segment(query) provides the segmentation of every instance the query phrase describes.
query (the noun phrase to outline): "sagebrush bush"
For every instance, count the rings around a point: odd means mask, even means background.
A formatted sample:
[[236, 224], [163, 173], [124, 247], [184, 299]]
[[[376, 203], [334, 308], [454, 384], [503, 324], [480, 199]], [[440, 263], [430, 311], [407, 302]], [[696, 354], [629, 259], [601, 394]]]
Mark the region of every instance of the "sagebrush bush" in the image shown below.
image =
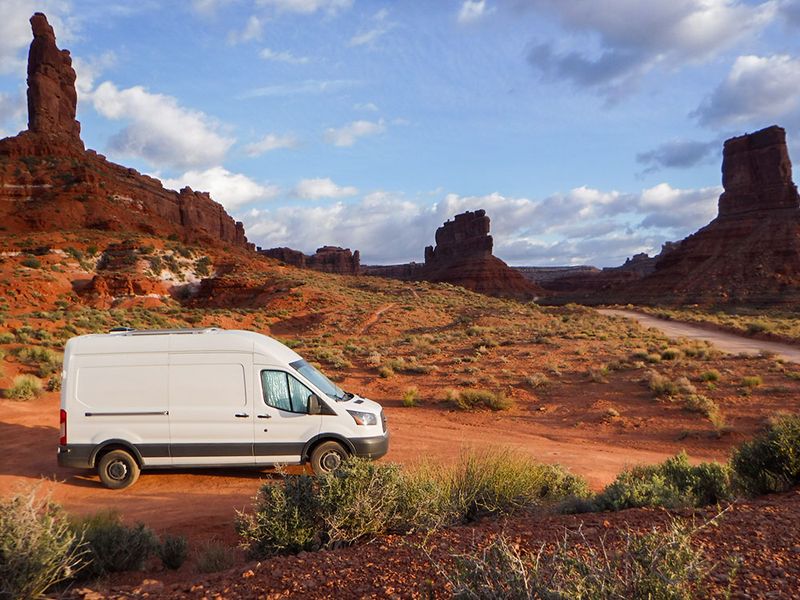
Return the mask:
[[19, 375], [14, 378], [12, 386], [4, 391], [5, 398], [23, 401], [31, 400], [40, 395], [42, 391], [42, 385], [39, 379], [31, 375]]
[[158, 547], [158, 555], [164, 565], [168, 568], [174, 570], [179, 569], [186, 559], [188, 555], [188, 542], [185, 537], [177, 535], [167, 534]]
[[458, 409], [468, 411], [483, 409], [487, 408], [494, 411], [509, 410], [513, 405], [513, 401], [505, 397], [504, 393], [495, 393], [488, 390], [479, 390], [462, 390], [458, 391], [452, 390], [448, 393], [448, 398]]
[[405, 532], [417, 529], [430, 529], [471, 520], [485, 514], [509, 513], [515, 510], [559, 501], [570, 495], [588, 496], [586, 483], [560, 467], [540, 464], [507, 451], [485, 451], [481, 453], [465, 453], [455, 466], [423, 465], [414, 470], [402, 472], [398, 465], [353, 458], [347, 460], [337, 472], [318, 478], [306, 476], [287, 476], [278, 484], [266, 483], [258, 493], [254, 513], [237, 513], [236, 528], [251, 555], [258, 557], [316, 549], [367, 540], [388, 532]]
[[216, 540], [211, 540], [200, 545], [195, 555], [195, 565], [198, 571], [202, 573], [212, 573], [226, 570], [232, 567], [236, 560], [236, 554], [233, 548], [227, 546]]
[[741, 444], [733, 453], [731, 464], [745, 490], [752, 494], [760, 494], [783, 491], [800, 482], [800, 415], [792, 415], [781, 418], [770, 424], [767, 431], [748, 442]]
[[18, 359], [23, 363], [37, 367], [37, 372], [40, 377], [45, 377], [61, 369], [63, 357], [49, 349], [39, 346], [32, 346], [19, 349], [17, 353]]
[[70, 528], [67, 516], [58, 506], [51, 503], [47, 497], [38, 495], [35, 489], [27, 493], [21, 493], [8, 498], [0, 499], [0, 600], [26, 600], [40, 597], [56, 584], [73, 578], [86, 564], [85, 549], [81, 537]]
[[403, 394], [402, 401], [402, 405], [405, 407], [412, 407], [416, 406], [419, 393], [418, 387], [413, 386], [406, 389]]
[[131, 526], [124, 525], [115, 511], [104, 511], [74, 521], [72, 527], [75, 532], [83, 535], [91, 561], [87, 568], [80, 574], [84, 577], [93, 578], [109, 573], [137, 570], [142, 568], [146, 559], [155, 554], [158, 549], [158, 540], [153, 531], [141, 523]]
[[497, 537], [489, 546], [470, 555], [459, 556], [447, 574], [455, 598], [520, 600], [573, 598], [588, 599], [646, 598], [650, 600], [689, 600], [704, 594], [702, 580], [710, 570], [710, 565], [702, 550], [693, 540], [694, 531], [677, 521], [672, 521], [667, 528], [640, 532], [624, 528], [618, 542], [610, 543], [604, 538], [596, 542], [589, 540], [581, 531], [569, 532], [552, 550], [543, 546], [538, 552], [527, 552], [504, 536]]
[[734, 490], [731, 471], [728, 466], [717, 463], [705, 463], [695, 466], [691, 465], [685, 453], [681, 453], [657, 465], [638, 466], [624, 471], [595, 498], [594, 503], [601, 510], [619, 510], [638, 507], [655, 507], [659, 506], [668, 508], [689, 507], [698, 507], [716, 503], [733, 498]]

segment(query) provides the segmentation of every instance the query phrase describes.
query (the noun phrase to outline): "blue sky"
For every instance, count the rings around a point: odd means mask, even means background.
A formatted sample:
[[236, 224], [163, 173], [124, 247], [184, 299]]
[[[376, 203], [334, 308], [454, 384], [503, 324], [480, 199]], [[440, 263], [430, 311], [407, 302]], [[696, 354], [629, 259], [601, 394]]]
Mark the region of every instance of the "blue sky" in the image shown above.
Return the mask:
[[485, 208], [491, 218], [496, 254], [511, 264], [544, 265], [578, 264], [617, 265], [636, 252], [657, 252], [664, 241], [683, 238], [715, 217], [720, 181], [721, 146], [724, 139], [776, 123], [787, 128], [791, 155], [800, 155], [800, 0], [412, 0], [391, 2], [375, 0], [0, 0], [0, 135], [13, 135], [25, 126], [24, 63], [30, 36], [28, 18], [37, 9], [47, 13], [61, 46], [71, 49], [78, 75], [79, 113], [85, 143], [115, 161], [159, 177], [170, 187], [188, 186], [208, 191], [245, 225], [249, 239], [262, 247], [289, 246], [308, 252], [328, 243], [361, 250], [363, 263], [374, 264], [422, 260], [424, 246], [432, 243], [436, 227], [462, 210]]

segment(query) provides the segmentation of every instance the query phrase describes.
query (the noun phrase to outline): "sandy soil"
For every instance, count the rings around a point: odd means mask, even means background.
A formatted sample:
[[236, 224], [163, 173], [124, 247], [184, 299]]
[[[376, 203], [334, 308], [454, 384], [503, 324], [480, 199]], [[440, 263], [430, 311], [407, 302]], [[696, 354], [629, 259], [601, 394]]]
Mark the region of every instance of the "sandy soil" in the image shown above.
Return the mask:
[[667, 320], [631, 310], [611, 309], [599, 309], [600, 313], [610, 316], [619, 316], [635, 320], [643, 326], [655, 328], [671, 337], [682, 337], [694, 340], [703, 340], [709, 342], [722, 351], [735, 354], [741, 353], [755, 355], [765, 352], [771, 353], [784, 360], [800, 364], [800, 347], [794, 345], [757, 339], [733, 334], [714, 329], [672, 320]]

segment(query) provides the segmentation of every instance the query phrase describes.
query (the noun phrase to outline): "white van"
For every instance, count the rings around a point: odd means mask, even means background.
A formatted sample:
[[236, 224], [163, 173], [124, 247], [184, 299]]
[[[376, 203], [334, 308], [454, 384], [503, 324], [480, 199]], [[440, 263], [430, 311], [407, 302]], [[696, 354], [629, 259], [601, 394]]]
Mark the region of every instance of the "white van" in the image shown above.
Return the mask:
[[214, 328], [198, 330], [113, 331], [108, 334], [82, 335], [69, 340], [65, 349], [61, 398], [58, 464], [65, 467], [96, 468], [102, 482], [113, 490], [128, 487], [138, 479], [140, 469], [201, 466], [257, 466], [310, 463], [316, 474], [334, 471], [348, 455], [377, 458], [387, 453], [389, 436], [380, 404], [342, 390], [295, 352], [274, 339], [258, 333]]

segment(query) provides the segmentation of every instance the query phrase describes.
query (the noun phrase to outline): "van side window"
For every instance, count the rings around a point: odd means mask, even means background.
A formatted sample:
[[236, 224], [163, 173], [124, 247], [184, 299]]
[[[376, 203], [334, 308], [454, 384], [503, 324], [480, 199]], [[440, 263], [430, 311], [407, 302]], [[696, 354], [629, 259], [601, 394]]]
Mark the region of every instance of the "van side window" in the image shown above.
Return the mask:
[[306, 414], [308, 409], [308, 398], [313, 392], [294, 377], [282, 371], [261, 370], [261, 379], [264, 401], [268, 405], [281, 410]]

